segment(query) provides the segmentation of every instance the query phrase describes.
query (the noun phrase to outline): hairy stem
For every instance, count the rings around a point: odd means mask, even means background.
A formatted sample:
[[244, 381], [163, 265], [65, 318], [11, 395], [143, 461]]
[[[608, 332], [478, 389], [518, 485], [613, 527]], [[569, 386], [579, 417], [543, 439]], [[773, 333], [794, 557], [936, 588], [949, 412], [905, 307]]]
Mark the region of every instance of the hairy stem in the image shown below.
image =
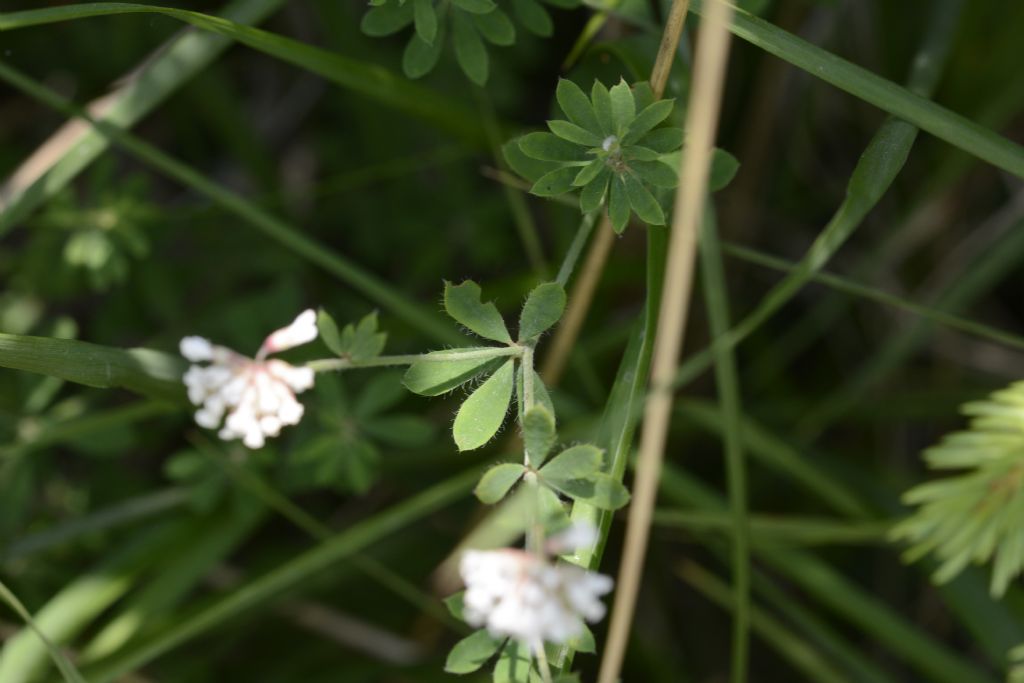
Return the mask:
[[502, 357], [507, 356], [519, 357], [525, 353], [524, 348], [519, 346], [507, 346], [509, 347], [477, 348], [466, 350], [453, 349], [448, 351], [438, 351], [421, 354], [412, 354], [381, 356], [369, 359], [357, 361], [346, 358], [324, 359], [309, 361], [305, 365], [317, 372], [337, 371], [355, 369], [409, 365], [419, 362], [443, 362]]

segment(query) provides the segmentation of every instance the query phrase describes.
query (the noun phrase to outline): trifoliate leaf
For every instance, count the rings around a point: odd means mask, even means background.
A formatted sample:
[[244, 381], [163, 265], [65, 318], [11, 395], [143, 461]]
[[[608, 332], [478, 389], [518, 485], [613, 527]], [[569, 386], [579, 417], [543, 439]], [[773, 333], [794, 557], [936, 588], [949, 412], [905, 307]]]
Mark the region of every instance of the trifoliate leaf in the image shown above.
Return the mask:
[[[403, 377], [403, 383], [407, 389], [417, 394], [427, 396], [436, 396], [447, 392], [461, 385], [479, 375], [497, 368], [505, 359], [482, 357], [466, 359], [460, 359], [450, 351], [437, 351], [426, 354], [427, 358], [417, 361], [410, 366]], [[465, 351], [484, 351], [487, 347], [477, 347]]]
[[542, 37], [549, 37], [553, 32], [553, 23], [551, 17], [541, 4], [533, 0], [512, 0], [513, 11], [516, 17], [528, 31]]
[[426, 43], [432, 44], [437, 36], [438, 20], [437, 14], [432, 0], [413, 0], [412, 4], [416, 34]]
[[621, 234], [629, 222], [630, 210], [630, 205], [623, 180], [618, 174], [613, 174], [608, 201], [608, 212], [610, 221], [614, 230], [617, 234]]
[[643, 186], [638, 177], [631, 173], [627, 173], [624, 178], [625, 188], [629, 203], [632, 209], [642, 221], [650, 225], [663, 225], [665, 221], [664, 213], [657, 201], [647, 188]]
[[[489, 71], [489, 57], [480, 35], [470, 16], [462, 12], [454, 12], [452, 21], [453, 31], [453, 41], [457, 62], [465, 74], [475, 83], [482, 86], [486, 83]], [[472, 0], [471, 5], [479, 1]], [[464, 3], [468, 0], [459, 0]]]
[[474, 494], [482, 503], [490, 505], [498, 502], [505, 497], [509, 490], [516, 484], [526, 471], [523, 465], [512, 463], [503, 463], [490, 468], [481, 478], [474, 490]]
[[521, 311], [519, 326], [519, 339], [521, 343], [529, 340], [539, 335], [558, 322], [564, 311], [566, 303], [566, 295], [563, 287], [555, 282], [548, 282], [538, 286], [531, 291]]
[[579, 187], [586, 186], [605, 170], [609, 167], [604, 159], [596, 159], [579, 170], [573, 181], [573, 185]]
[[563, 483], [568, 481], [587, 478], [599, 472], [601, 467], [603, 456], [601, 449], [589, 444], [582, 444], [568, 448], [555, 456], [545, 465], [540, 469], [539, 474], [543, 481], [557, 488]]
[[575, 83], [567, 79], [559, 79], [558, 85], [556, 89], [556, 98], [561, 109], [567, 118], [573, 123], [600, 136], [603, 134], [590, 101], [582, 89]]
[[411, 79], [423, 77], [433, 69], [437, 63], [441, 53], [442, 45], [442, 40], [440, 36], [436, 37], [433, 44], [425, 42], [419, 35], [414, 33], [407, 44], [403, 54], [402, 66], [404, 74]]
[[610, 170], [606, 168], [593, 180], [586, 185], [580, 195], [580, 208], [583, 213], [589, 213], [598, 209], [607, 191], [609, 181], [612, 175]]
[[401, 30], [413, 22], [413, 7], [409, 4], [403, 5], [389, 4], [371, 8], [363, 17], [361, 21], [361, 29], [364, 34], [374, 37], [380, 37], [393, 34]]
[[713, 153], [711, 168], [709, 179], [709, 191], [714, 192], [723, 189], [731, 182], [738, 170], [740, 164], [736, 158], [731, 154], [723, 150], [716, 148]]
[[674, 106], [674, 100], [669, 99], [655, 102], [644, 109], [636, 116], [628, 126], [622, 140], [623, 145], [632, 145], [667, 118]]
[[475, 282], [468, 280], [458, 285], [445, 281], [444, 305], [448, 315], [465, 327], [482, 337], [504, 343], [511, 343], [512, 339], [499, 312], [493, 303], [481, 303], [481, 289]]
[[676, 151], [682, 146], [684, 139], [684, 133], [682, 129], [678, 128], [658, 128], [648, 133], [635, 142], [636, 145], [652, 150], [660, 154], [665, 154]]
[[500, 9], [484, 14], [474, 14], [473, 19], [479, 31], [487, 41], [499, 46], [509, 46], [515, 44], [516, 34], [515, 27], [507, 14]]
[[496, 3], [491, 0], [451, 0], [453, 5], [467, 12], [477, 14], [485, 14], [492, 11], [497, 7]]
[[376, 310], [361, 319], [357, 327], [350, 324], [343, 329], [340, 337], [341, 355], [357, 362], [369, 360], [380, 355], [385, 347], [387, 337], [386, 333], [378, 332], [378, 323]]
[[529, 191], [536, 196], [556, 196], [567, 193], [574, 188], [573, 182], [578, 172], [578, 167], [574, 166], [565, 166], [554, 170], [546, 174], [536, 181]]
[[505, 159], [511, 169], [516, 173], [533, 183], [546, 174], [562, 166], [554, 162], [537, 160], [527, 156], [522, 150], [520, 146], [522, 138], [518, 138], [505, 143], [502, 148]]
[[535, 468], [541, 466], [546, 459], [556, 440], [555, 423], [554, 416], [543, 406], [535, 405], [523, 415], [522, 426], [524, 444], [531, 466]]
[[613, 127], [613, 134], [621, 136], [636, 116], [635, 103], [631, 89], [624, 79], [620, 79], [619, 83], [610, 89], [611, 108]]
[[339, 356], [344, 355], [344, 351], [341, 344], [338, 326], [332, 317], [322, 308], [318, 310], [317, 323], [320, 338], [328, 348], [332, 352]]
[[629, 501], [630, 496], [628, 491], [621, 483], [605, 473], [595, 473], [584, 479], [561, 480], [554, 484], [548, 479], [543, 480], [561, 493], [577, 501], [582, 501], [600, 509], [609, 510], [616, 510], [626, 505]]
[[487, 661], [491, 659], [501, 646], [504, 639], [493, 638], [486, 630], [482, 629], [473, 633], [454, 645], [447, 658], [444, 669], [447, 673], [460, 674], [471, 673], [481, 668]]
[[453, 437], [460, 452], [481, 447], [493, 437], [504, 422], [512, 397], [515, 360], [510, 359], [468, 397], [459, 409], [453, 427]]
[[527, 156], [533, 159], [562, 162], [569, 162], [586, 161], [594, 157], [587, 155], [585, 148], [579, 145], [564, 139], [551, 133], [535, 132], [523, 136], [518, 139], [520, 149]]
[[616, 134], [609, 90], [599, 81], [595, 80], [592, 87], [591, 96], [592, 105], [597, 119], [601, 128], [602, 135], [605, 136]]
[[547, 121], [548, 128], [556, 135], [561, 138], [579, 145], [590, 147], [600, 147], [603, 139], [596, 134], [573, 123], [558, 119]]
[[646, 183], [658, 187], [673, 189], [678, 183], [678, 178], [675, 170], [670, 166], [659, 161], [634, 161], [630, 163], [630, 168]]

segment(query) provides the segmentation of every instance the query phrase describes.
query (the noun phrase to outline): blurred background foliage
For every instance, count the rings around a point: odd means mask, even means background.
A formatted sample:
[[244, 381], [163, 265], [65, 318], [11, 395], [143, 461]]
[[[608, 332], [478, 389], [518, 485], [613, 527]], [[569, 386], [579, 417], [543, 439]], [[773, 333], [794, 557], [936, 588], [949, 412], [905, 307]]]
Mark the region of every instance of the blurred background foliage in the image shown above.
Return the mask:
[[[505, 458], [503, 439], [484, 454], [458, 455], [447, 434], [450, 405], [402, 393], [396, 374], [365, 372], [320, 377], [303, 423], [255, 455], [200, 433], [182, 406], [0, 369], [0, 576], [59, 641], [66, 643], [85, 673], [142, 669], [123, 681], [440, 681], [446, 648], [461, 635], [438, 607], [434, 571], [481, 514], [468, 494], [368, 540], [364, 549], [265, 594], [191, 639], [165, 640], [246, 580], [273, 572], [333, 533], [344, 532], [465, 471]], [[739, 347], [755, 553], [753, 681], [992, 681], [1005, 679], [1010, 649], [1024, 640], [1024, 592], [1015, 584], [1001, 603], [986, 596], [987, 570], [973, 569], [938, 589], [929, 583], [928, 565], [905, 567], [884, 529], [902, 514], [898, 494], [925, 477], [917, 453], [962, 423], [956, 407], [1021, 376], [1019, 349], [813, 283]], [[514, 219], [523, 195], [502, 185], [498, 144], [549, 119], [558, 75], [581, 82], [646, 79], [657, 48], [664, 3], [622, 0], [584, 51], [573, 50], [594, 9], [558, 10], [550, 40], [521, 32], [515, 46], [492, 48], [487, 88], [469, 85], [449, 50], [420, 86], [457, 105], [484, 130], [459, 134], [249, 48], [234, 46], [183, 82], [134, 127], [137, 135], [377, 277], [427, 314], [438, 313], [442, 280], [476, 279], [510, 318], [531, 286], [554, 273], [580, 221], [576, 207], [529, 199], [525, 226]], [[70, 183], [12, 224], [0, 240], [0, 331], [174, 351], [180, 336], [199, 333], [246, 353], [305, 306], [324, 306], [342, 323], [378, 310], [390, 353], [415, 353], [444, 344], [339, 276], [114, 145]], [[828, 268], [896, 297], [1024, 336], [1020, 299], [1024, 209], [1021, 181], [922, 134], [897, 181]], [[847, 178], [885, 114], [744, 42], [734, 42], [719, 144], [742, 162], [734, 183], [716, 197], [724, 241], [798, 260], [842, 199]], [[678, 406], [658, 517], [624, 681], [721, 681], [728, 662], [728, 583], [720, 430], [713, 378], [707, 373], [688, 386]], [[129, 14], [0, 33], [0, 59], [81, 104], [102, 96], [183, 27], [168, 17]], [[1024, 80], [1021, 76], [1024, 5], [1014, 0], [965, 3], [936, 101], [1012, 138], [1024, 140]], [[644, 234], [638, 228], [617, 239], [566, 377], [554, 393], [563, 439], [587, 439], [597, 427], [630, 329], [644, 302]], [[933, 1], [764, 0], [741, 4], [794, 34], [896, 82], [903, 82]], [[406, 36], [372, 39], [359, 32], [362, 4], [333, 0], [276, 3], [263, 27], [399, 75]], [[5, 203], [21, 168], [67, 118], [8, 87], [0, 100], [0, 169]], [[737, 320], [752, 310], [779, 273], [731, 255], [726, 262], [729, 300]], [[0, 681], [48, 680], [46, 652], [25, 632], [7, 641]], [[698, 351], [709, 342], [705, 311], [697, 304], [686, 347]], [[686, 58], [678, 60], [667, 94], [686, 95]], [[614, 571], [621, 528], [615, 525], [603, 568]], [[220, 15], [218, 2], [174, 2], [174, 6]], [[0, 635], [12, 637], [21, 624], [5, 613]], [[328, 353], [319, 345], [291, 354], [301, 360]], [[269, 504], [277, 495], [290, 499], [290, 516]], [[2, 10], [36, 9], [41, 3], [7, 2]], [[585, 679], [593, 674], [594, 657], [580, 656]], [[146, 656], [148, 644], [181, 645]]]

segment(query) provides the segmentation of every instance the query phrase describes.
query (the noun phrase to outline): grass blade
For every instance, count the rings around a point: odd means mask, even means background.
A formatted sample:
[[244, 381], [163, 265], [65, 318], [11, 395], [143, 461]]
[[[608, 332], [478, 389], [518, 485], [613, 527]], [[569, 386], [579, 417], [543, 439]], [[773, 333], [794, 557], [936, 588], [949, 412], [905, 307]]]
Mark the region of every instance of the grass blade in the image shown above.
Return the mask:
[[53, 644], [39, 628], [29, 612], [20, 601], [8, 588], [4, 583], [0, 581], [0, 598], [12, 608], [45, 646], [50, 656], [67, 683], [86, 683], [74, 666], [57, 646]]

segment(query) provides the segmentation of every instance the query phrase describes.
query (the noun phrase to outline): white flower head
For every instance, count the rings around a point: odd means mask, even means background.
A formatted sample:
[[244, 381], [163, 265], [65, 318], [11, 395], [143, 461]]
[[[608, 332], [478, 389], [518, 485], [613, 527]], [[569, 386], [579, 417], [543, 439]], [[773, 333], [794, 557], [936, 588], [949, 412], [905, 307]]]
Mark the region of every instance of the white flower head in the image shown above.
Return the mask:
[[466, 551], [461, 558], [460, 573], [467, 587], [463, 598], [465, 619], [470, 625], [486, 628], [493, 637], [513, 637], [535, 652], [545, 642], [564, 644], [583, 634], [584, 621], [595, 622], [603, 618], [606, 610], [600, 598], [612, 590], [613, 582], [610, 577], [567, 563], [553, 562], [544, 556], [517, 549], [506, 548], [492, 551]]
[[314, 371], [306, 367], [297, 367], [277, 359], [266, 359], [267, 355], [310, 342], [317, 337], [316, 314], [312, 309], [305, 310], [288, 326], [271, 333], [262, 344], [255, 358], [248, 358], [226, 347], [215, 345], [205, 338], [192, 336], [181, 339], [180, 350], [185, 358], [194, 363], [208, 362], [208, 366], [192, 365], [183, 377], [190, 401], [201, 408], [195, 414], [195, 420], [202, 427], [213, 429], [223, 424], [219, 432], [221, 438], [227, 440], [240, 438], [248, 448], [261, 448], [267, 437], [277, 436], [282, 426], [299, 424], [305, 410], [294, 396], [314, 386]]

